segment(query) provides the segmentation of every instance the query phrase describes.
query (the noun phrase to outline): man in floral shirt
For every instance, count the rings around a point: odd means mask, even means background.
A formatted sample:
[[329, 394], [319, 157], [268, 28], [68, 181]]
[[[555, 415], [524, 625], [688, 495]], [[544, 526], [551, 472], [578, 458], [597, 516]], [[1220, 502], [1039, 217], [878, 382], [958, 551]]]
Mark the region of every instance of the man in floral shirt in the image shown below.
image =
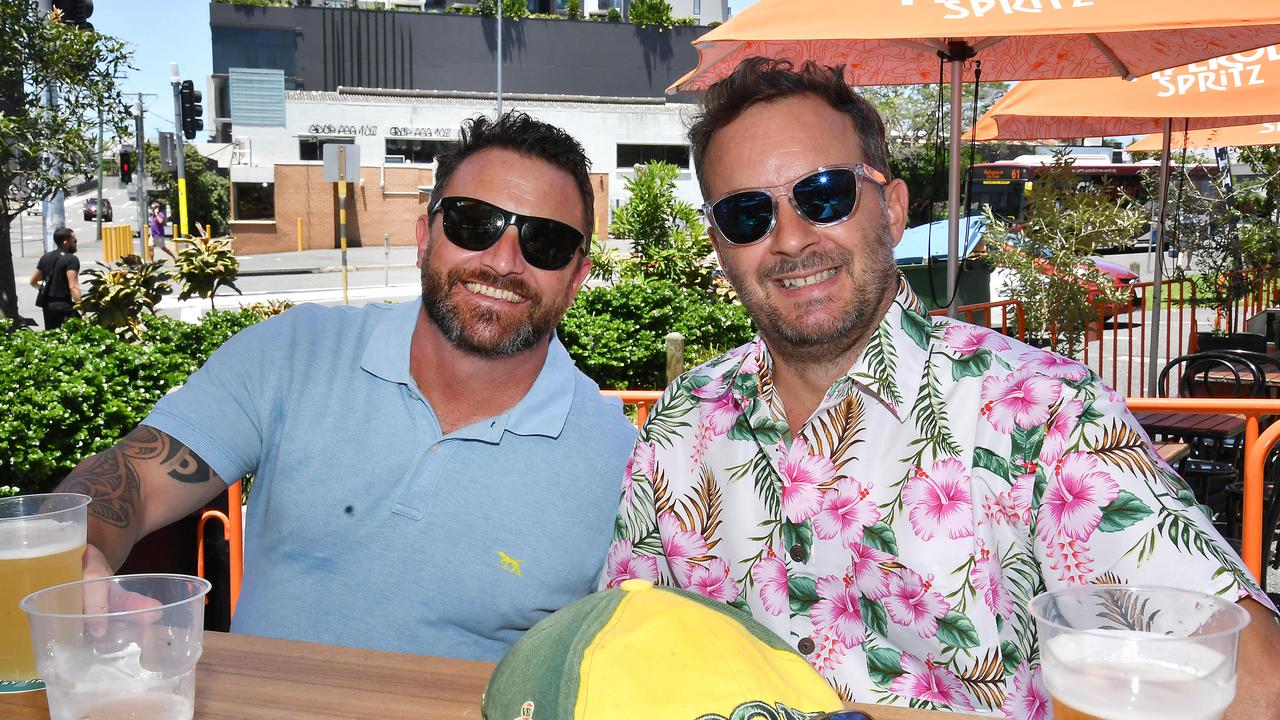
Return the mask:
[[890, 179], [883, 125], [873, 108], [847, 88], [838, 72], [753, 59], [709, 91], [691, 137], [719, 261], [759, 328], [759, 338], [679, 377], [666, 391], [647, 420], [627, 471], [606, 574], [609, 586], [631, 577], [654, 578], [699, 592], [749, 612], [791, 643], [849, 699], [1035, 720], [1050, 717], [1029, 600], [1041, 591], [1089, 583], [1175, 585], [1238, 599], [1254, 616], [1241, 644], [1239, 694], [1230, 716], [1258, 718], [1280, 706], [1265, 669], [1280, 662], [1280, 635], [1269, 602], [1195, 503], [1186, 485], [1156, 455], [1120, 397], [1082, 365], [975, 326], [929, 315], [895, 268], [891, 251], [904, 229], [908, 198], [904, 183]]

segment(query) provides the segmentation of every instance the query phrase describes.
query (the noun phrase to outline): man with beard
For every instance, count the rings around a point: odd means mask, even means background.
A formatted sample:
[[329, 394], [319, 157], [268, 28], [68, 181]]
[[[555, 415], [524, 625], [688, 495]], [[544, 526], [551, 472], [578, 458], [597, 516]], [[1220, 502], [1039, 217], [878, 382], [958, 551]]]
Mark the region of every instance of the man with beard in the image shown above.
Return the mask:
[[453, 657], [497, 660], [527, 627], [594, 588], [611, 535], [617, 488], [635, 433], [616, 403], [603, 400], [596, 385], [575, 368], [553, 329], [590, 271], [587, 234], [595, 205], [581, 145], [562, 131], [515, 112], [496, 119], [477, 118], [465, 124], [455, 149], [439, 158], [434, 195], [416, 225], [423, 291], [421, 301], [361, 308], [301, 306], [235, 335], [119, 444], [82, 462], [58, 488], [93, 496], [85, 575], [105, 575], [122, 562], [137, 539], [190, 513], [247, 473], [255, 475], [248, 506], [244, 583], [231, 629], [238, 632]]
[[632, 578], [658, 579], [737, 606], [789, 641], [849, 699], [1042, 720], [1049, 714], [1029, 600], [1039, 591], [1090, 583], [1173, 585], [1222, 595], [1246, 607], [1255, 619], [1241, 638], [1239, 698], [1229, 717], [1266, 715], [1280, 705], [1279, 685], [1265, 675], [1280, 659], [1280, 638], [1270, 602], [1195, 503], [1184, 482], [1142, 444], [1146, 438], [1120, 398], [1082, 365], [982, 328], [930, 315], [895, 268], [892, 249], [903, 233], [908, 204], [906, 185], [892, 178], [884, 127], [874, 108], [847, 88], [840, 70], [754, 58], [708, 90], [690, 136], [719, 262], [760, 331], [757, 339], [676, 379], [649, 415], [626, 473], [614, 545], [606, 561], [606, 585]]
[[76, 255], [78, 243], [73, 231], [64, 227], [54, 231], [53, 238], [57, 247], [40, 258], [29, 284], [37, 289], [44, 285], [37, 298], [44, 314], [45, 329], [50, 330], [58, 328], [68, 320], [79, 315], [74, 306], [82, 299], [78, 273], [81, 265]]

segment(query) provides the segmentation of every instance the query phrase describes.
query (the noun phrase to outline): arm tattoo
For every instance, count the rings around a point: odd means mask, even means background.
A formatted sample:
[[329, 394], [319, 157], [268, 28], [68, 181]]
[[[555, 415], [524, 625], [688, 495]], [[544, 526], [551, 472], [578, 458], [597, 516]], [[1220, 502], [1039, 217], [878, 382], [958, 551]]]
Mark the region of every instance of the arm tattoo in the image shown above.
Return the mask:
[[86, 460], [74, 470], [62, 487], [62, 491], [82, 493], [94, 498], [88, 509], [90, 514], [111, 525], [123, 528], [131, 524], [138, 511], [141, 486], [140, 475], [148, 465], [157, 467], [173, 480], [191, 485], [218, 479], [210, 466], [176, 439], [145, 426], [139, 426], [115, 446]]

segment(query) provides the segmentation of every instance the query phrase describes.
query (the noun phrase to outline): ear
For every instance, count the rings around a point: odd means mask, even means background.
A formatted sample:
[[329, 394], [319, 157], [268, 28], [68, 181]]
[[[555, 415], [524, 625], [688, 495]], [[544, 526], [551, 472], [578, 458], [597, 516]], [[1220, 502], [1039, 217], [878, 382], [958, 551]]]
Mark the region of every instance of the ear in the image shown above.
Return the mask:
[[890, 236], [895, 247], [901, 241], [906, 225], [909, 207], [909, 193], [906, 183], [900, 179], [894, 179], [884, 189], [884, 196], [887, 209], [889, 229]]
[[574, 271], [572, 282], [570, 286], [571, 290], [567, 299], [566, 307], [572, 304], [590, 274], [593, 264], [589, 255], [584, 255], [583, 260]]
[[426, 214], [422, 214], [417, 218], [415, 230], [417, 245], [417, 265], [420, 269], [424, 266], [426, 259], [430, 236], [430, 216]]

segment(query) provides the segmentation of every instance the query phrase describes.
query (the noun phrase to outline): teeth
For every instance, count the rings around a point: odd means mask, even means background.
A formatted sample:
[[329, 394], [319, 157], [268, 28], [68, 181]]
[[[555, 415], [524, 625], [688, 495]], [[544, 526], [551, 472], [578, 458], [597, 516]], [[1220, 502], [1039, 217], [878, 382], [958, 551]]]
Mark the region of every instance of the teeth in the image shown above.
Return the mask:
[[791, 289], [795, 289], [804, 287], [830, 279], [836, 275], [837, 270], [833, 268], [807, 277], [786, 279], [780, 281], [784, 288]]
[[497, 299], [514, 303], [518, 303], [524, 301], [522, 297], [509, 291], [503, 290], [479, 283], [464, 283], [464, 287], [470, 291], [479, 294]]

